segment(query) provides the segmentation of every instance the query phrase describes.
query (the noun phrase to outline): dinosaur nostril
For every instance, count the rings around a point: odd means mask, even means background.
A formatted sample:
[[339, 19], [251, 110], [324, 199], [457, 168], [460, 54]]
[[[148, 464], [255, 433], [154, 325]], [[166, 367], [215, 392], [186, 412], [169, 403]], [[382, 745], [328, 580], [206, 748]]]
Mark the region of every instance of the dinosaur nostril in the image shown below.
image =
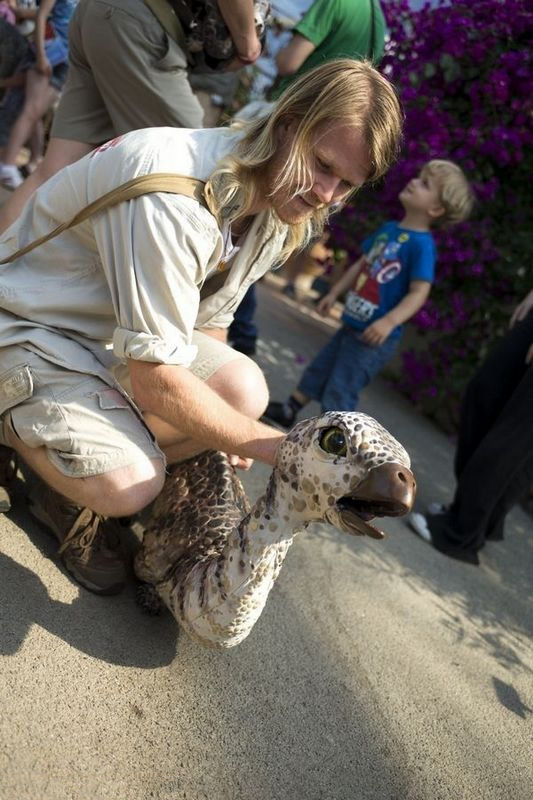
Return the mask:
[[405, 483], [407, 483], [407, 478], [404, 473], [400, 472], [399, 471], [398, 476], [399, 480]]

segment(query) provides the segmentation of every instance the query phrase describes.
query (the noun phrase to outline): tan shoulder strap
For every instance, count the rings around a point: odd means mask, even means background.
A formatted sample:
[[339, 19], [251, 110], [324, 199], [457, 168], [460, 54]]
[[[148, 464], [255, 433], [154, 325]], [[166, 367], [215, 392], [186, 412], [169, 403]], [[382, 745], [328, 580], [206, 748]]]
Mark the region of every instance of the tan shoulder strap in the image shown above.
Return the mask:
[[146, 6], [148, 6], [163, 28], [182, 49], [187, 56], [186, 38], [183, 27], [180, 20], [171, 4], [168, 0], [144, 0]]
[[8, 257], [0, 261], [0, 265], [11, 262], [85, 220], [91, 216], [105, 209], [148, 193], [163, 192], [182, 194], [194, 198], [205, 207], [208, 207], [204, 194], [205, 183], [197, 179], [172, 173], [155, 173], [139, 176], [117, 187], [83, 208], [73, 217], [69, 221], [62, 223], [50, 232], [15, 252]]

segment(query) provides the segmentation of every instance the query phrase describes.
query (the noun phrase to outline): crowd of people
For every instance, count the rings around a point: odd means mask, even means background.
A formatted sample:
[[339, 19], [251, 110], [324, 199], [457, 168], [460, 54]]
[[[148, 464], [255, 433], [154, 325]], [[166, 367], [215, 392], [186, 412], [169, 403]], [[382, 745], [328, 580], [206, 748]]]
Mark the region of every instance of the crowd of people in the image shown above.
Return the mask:
[[[17, 461], [35, 474], [30, 511], [58, 537], [62, 562], [80, 584], [99, 594], [117, 593], [126, 583], [127, 567], [114, 520], [140, 512], [161, 492], [166, 466], [210, 447], [231, 454], [232, 464], [246, 468], [254, 458], [273, 465], [279, 444], [308, 399], [318, 400], [324, 410], [355, 410], [359, 393], [397, 348], [402, 327], [426, 301], [435, 275], [436, 252], [432, 229], [465, 220], [473, 206], [473, 194], [462, 168], [445, 158], [429, 161], [400, 193], [401, 220], [387, 221], [362, 244], [363, 253], [320, 301], [319, 310], [326, 315], [341, 294], [345, 300], [341, 330], [305, 370], [298, 386], [284, 402], [270, 402], [264, 376], [236, 335], [236, 323], [253, 325], [253, 282], [297, 253], [307, 255], [322, 240], [329, 211], [345, 202], [355, 189], [384, 175], [399, 154], [403, 113], [394, 89], [376, 67], [383, 51], [385, 26], [379, 0], [313, 0], [277, 58], [279, 76], [267, 100], [244, 123], [203, 129], [203, 108], [196, 93], [202, 82], [249, 67], [261, 56], [270, 5], [264, 0], [226, 0], [180, 3], [169, 0], [42, 0], [31, 13], [9, 2], [0, 32], [11, 43], [2, 58], [2, 146], [0, 182], [14, 191], [0, 211], [0, 263], [4, 264], [0, 310], [0, 485], [8, 492]], [[504, 390], [498, 393], [482, 431], [459, 447], [458, 490], [452, 506], [426, 518], [414, 518], [413, 527], [439, 550], [474, 561], [485, 539], [501, 535], [504, 516], [517, 497], [517, 482], [503, 490], [484, 527], [472, 534], [470, 502], [475, 460], [511, 433], [501, 420], [503, 405], [519, 391], [523, 409], [531, 395], [531, 350]], [[515, 315], [511, 348], [519, 361], [531, 334], [531, 296]], [[531, 473], [531, 460], [515, 454], [526, 442], [513, 430], [515, 464], [525, 480]], [[56, 229], [103, 197], [97, 213], [56, 235]], [[485, 388], [467, 393], [465, 419], [474, 419]], [[24, 182], [16, 161], [23, 146], [29, 146], [31, 167]], [[31, 17], [36, 22], [31, 43], [15, 24]], [[55, 107], [43, 158], [43, 115]], [[179, 188], [162, 180], [170, 174], [183, 178]]]

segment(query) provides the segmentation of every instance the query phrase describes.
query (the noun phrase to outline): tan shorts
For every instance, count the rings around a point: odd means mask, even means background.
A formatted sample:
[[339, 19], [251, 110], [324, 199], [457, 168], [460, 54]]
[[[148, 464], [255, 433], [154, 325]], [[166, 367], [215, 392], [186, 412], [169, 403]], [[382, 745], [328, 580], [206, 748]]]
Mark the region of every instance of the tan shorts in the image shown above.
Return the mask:
[[98, 144], [135, 129], [157, 126], [200, 128], [203, 122], [203, 111], [189, 84], [185, 54], [175, 41], [170, 38], [143, 0], [81, 0], [72, 17], [69, 29], [69, 52], [68, 75], [59, 106], [55, 114], [51, 132], [51, 136], [92, 144]]
[[[64, 369], [20, 346], [12, 346], [0, 349], [0, 441], [5, 442], [6, 421], [25, 444], [31, 447], [46, 447], [49, 461], [63, 474], [69, 477], [87, 477], [104, 473], [149, 459], [165, 458], [127, 393], [129, 381], [125, 373], [117, 377], [123, 387], [112, 388], [98, 377]], [[206, 380], [223, 365], [243, 356], [226, 345], [200, 333], [194, 333], [193, 342], [199, 346], [198, 356], [189, 369], [201, 379]]]

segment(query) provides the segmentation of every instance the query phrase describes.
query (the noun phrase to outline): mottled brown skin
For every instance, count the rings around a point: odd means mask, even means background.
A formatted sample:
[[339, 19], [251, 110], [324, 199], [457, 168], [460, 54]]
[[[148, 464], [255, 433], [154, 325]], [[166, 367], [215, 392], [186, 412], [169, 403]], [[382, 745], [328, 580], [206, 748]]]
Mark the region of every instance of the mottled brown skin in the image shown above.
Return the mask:
[[[208, 646], [231, 647], [245, 638], [259, 617], [294, 535], [313, 521], [328, 521], [347, 533], [381, 538], [383, 534], [367, 522], [371, 517], [406, 513], [412, 505], [415, 487], [407, 453], [399, 443], [372, 418], [360, 413], [331, 412], [298, 424], [281, 444], [267, 490], [250, 512], [241, 482], [223, 454], [209, 451], [172, 468], [151, 515], [135, 565], [136, 574], [143, 583], [139, 593], [140, 604], [150, 608], [163, 601], [190, 636]], [[333, 431], [346, 442], [343, 454], [326, 452], [323, 433]]]

